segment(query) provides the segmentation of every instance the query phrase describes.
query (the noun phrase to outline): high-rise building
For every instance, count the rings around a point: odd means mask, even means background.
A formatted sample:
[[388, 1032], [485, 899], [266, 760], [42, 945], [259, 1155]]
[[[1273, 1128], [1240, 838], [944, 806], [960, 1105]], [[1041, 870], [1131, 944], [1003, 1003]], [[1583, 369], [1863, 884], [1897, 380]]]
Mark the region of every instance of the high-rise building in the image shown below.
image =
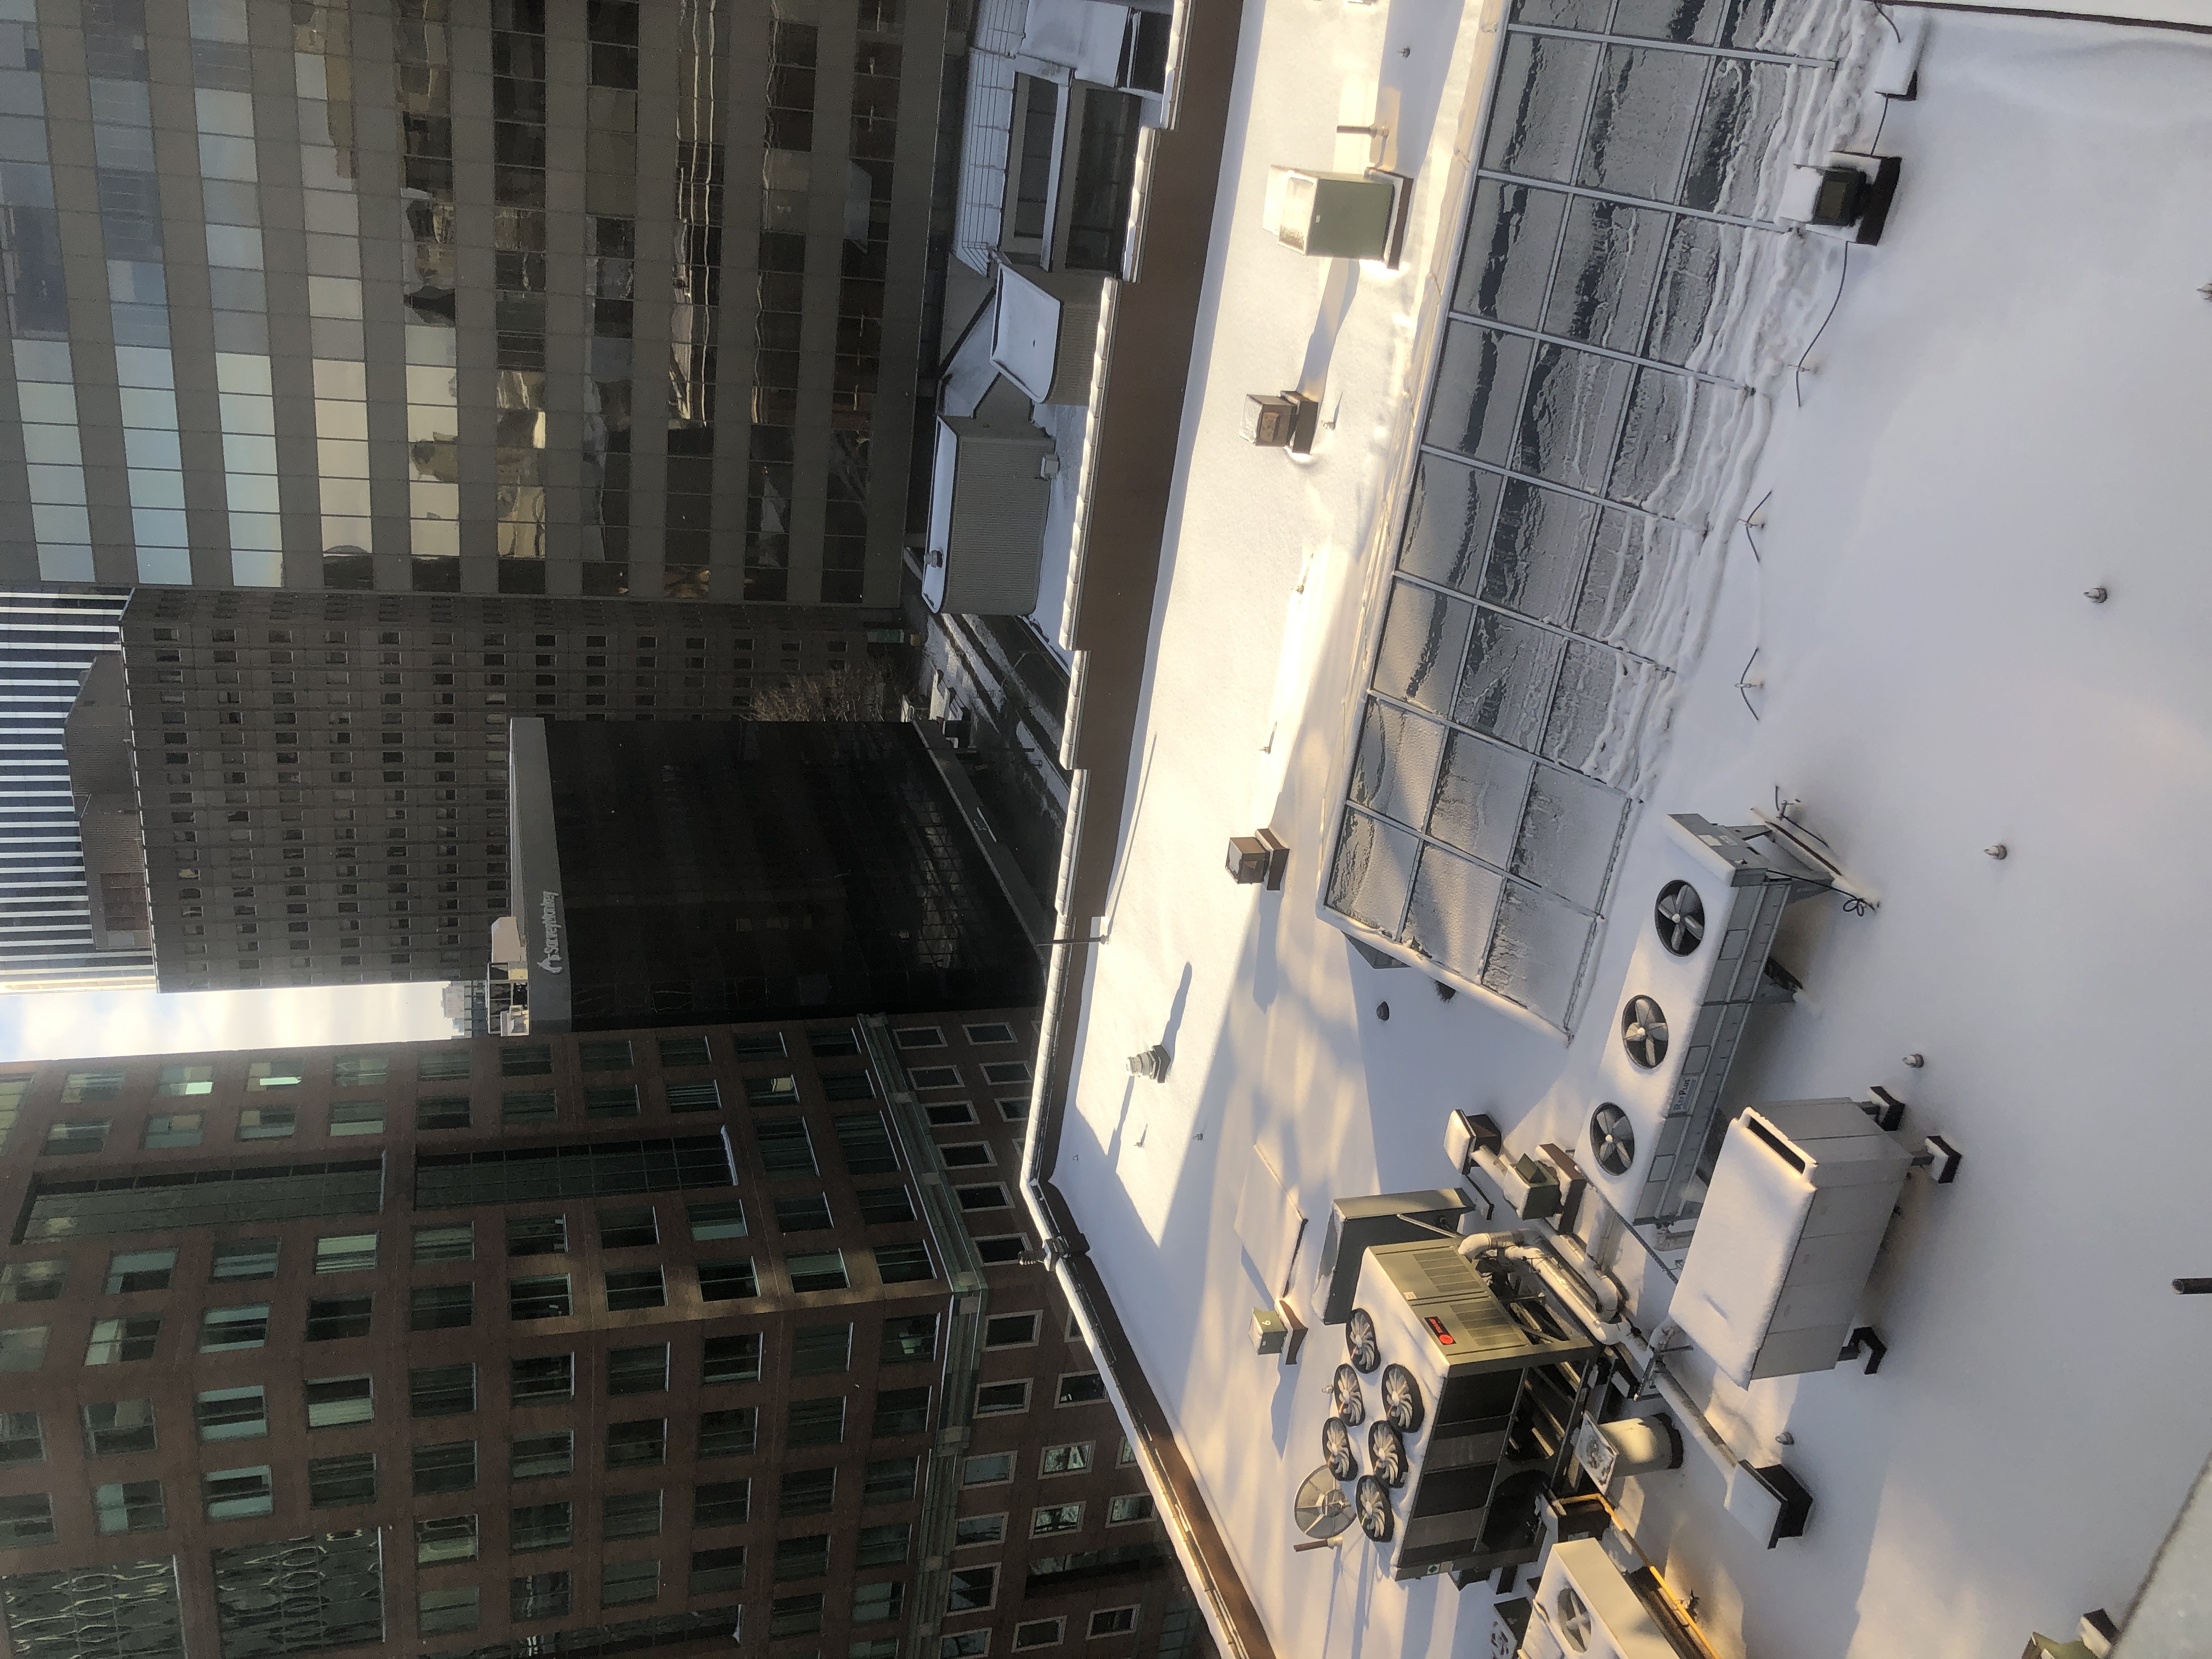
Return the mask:
[[0, 8], [0, 220], [9, 349], [0, 353], [0, 425], [22, 433], [0, 452], [0, 580], [890, 605], [897, 596], [926, 292], [947, 10], [942, 0], [10, 0]]
[[919, 1659], [1061, 1650], [1096, 1659], [1201, 1654], [1206, 1642], [1093, 1361], [1034, 1253], [1017, 1185], [1035, 1018], [1018, 1010], [946, 1017], [58, 1063], [0, 1073], [0, 1204], [15, 1220], [0, 1255], [0, 1610], [12, 1659], [405, 1652], [441, 1659], [731, 1651]]
[[135, 593], [122, 630], [161, 987], [166, 990], [458, 978], [483, 966], [490, 921], [508, 910], [507, 719], [518, 713], [588, 720], [732, 720], [753, 711], [757, 694], [799, 683], [860, 679], [869, 673], [868, 611], [822, 607], [708, 605], [690, 603], [144, 587]]
[[0, 592], [0, 992], [142, 987], [153, 982], [152, 952], [135, 797], [131, 790], [119, 648], [125, 594]]

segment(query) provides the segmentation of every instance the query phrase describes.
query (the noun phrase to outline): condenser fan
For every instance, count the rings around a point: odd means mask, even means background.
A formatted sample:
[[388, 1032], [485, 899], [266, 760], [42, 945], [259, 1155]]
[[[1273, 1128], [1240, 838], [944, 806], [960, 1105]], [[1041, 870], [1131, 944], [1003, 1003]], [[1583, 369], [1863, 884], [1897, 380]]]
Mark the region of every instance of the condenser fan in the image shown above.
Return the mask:
[[1395, 1488], [1403, 1486], [1407, 1472], [1407, 1462], [1404, 1443], [1398, 1430], [1389, 1420], [1378, 1419], [1369, 1426], [1368, 1436], [1369, 1465], [1370, 1474], [1388, 1486]]
[[1625, 1175], [1635, 1161], [1636, 1144], [1632, 1123], [1627, 1115], [1616, 1103], [1601, 1103], [1593, 1115], [1589, 1127], [1589, 1139], [1594, 1160], [1604, 1172], [1617, 1176]]
[[1668, 1036], [1664, 1012], [1651, 997], [1640, 995], [1632, 998], [1623, 1010], [1621, 1024], [1623, 1045], [1631, 1060], [1645, 1070], [1654, 1069], [1661, 1064], [1668, 1050]]
[[1352, 1504], [1344, 1493], [1334, 1469], [1325, 1466], [1312, 1472], [1301, 1485], [1295, 1499], [1294, 1516], [1300, 1530], [1311, 1539], [1321, 1540], [1334, 1538], [1351, 1526], [1354, 1517]]
[[1350, 1315], [1346, 1333], [1347, 1351], [1352, 1365], [1362, 1374], [1372, 1373], [1380, 1363], [1379, 1349], [1374, 1320], [1365, 1310], [1355, 1308]]
[[1332, 1416], [1324, 1421], [1322, 1431], [1322, 1448], [1328, 1468], [1338, 1480], [1351, 1480], [1358, 1474], [1358, 1464], [1349, 1429], [1340, 1418]]
[[1353, 1502], [1362, 1531], [1370, 1539], [1378, 1542], [1389, 1540], [1393, 1531], [1393, 1518], [1388, 1488], [1374, 1477], [1362, 1475], [1355, 1485]]
[[1659, 893], [1655, 906], [1655, 924], [1662, 945], [1672, 954], [1684, 957], [1694, 954], [1701, 945], [1705, 927], [1704, 907], [1697, 890], [1686, 881], [1678, 880], [1667, 884]]
[[1588, 1607], [1572, 1586], [1561, 1585], [1554, 1601], [1554, 1626], [1570, 1651], [1578, 1654], [1588, 1652], [1593, 1629], [1593, 1618]]
[[1419, 1385], [1413, 1374], [1403, 1366], [1394, 1363], [1383, 1368], [1381, 1388], [1383, 1414], [1401, 1432], [1413, 1432], [1421, 1426], [1425, 1411]]
[[1364, 1394], [1358, 1372], [1347, 1363], [1336, 1368], [1332, 1386], [1332, 1394], [1338, 1413], [1348, 1426], [1358, 1426], [1365, 1420]]

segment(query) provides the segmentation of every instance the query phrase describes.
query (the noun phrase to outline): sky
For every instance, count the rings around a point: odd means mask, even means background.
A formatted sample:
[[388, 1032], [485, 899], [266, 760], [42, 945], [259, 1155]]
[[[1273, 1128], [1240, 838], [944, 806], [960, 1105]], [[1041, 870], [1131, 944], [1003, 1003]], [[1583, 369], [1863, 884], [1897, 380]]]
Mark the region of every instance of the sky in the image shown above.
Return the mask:
[[452, 1026], [441, 1012], [441, 984], [410, 983], [162, 994], [155, 991], [59, 992], [0, 996], [0, 1062], [106, 1056], [429, 1040], [451, 1036]]

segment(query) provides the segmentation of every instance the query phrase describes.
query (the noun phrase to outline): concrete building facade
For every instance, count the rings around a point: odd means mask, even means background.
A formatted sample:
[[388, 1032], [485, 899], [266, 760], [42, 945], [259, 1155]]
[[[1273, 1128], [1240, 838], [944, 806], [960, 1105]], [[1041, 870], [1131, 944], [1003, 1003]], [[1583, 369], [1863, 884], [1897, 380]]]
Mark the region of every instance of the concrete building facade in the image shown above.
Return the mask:
[[0, 1261], [0, 1610], [15, 1659], [404, 1652], [448, 1659], [726, 1650], [873, 1659], [1062, 1651], [1104, 1659], [1208, 1650], [1097, 1372], [1034, 1252], [1012, 1182], [1029, 1096], [1033, 1016], [1006, 1011], [957, 1016], [406, 1045], [371, 1051], [178, 1055], [16, 1068], [0, 1079], [0, 1179], [13, 1224]]

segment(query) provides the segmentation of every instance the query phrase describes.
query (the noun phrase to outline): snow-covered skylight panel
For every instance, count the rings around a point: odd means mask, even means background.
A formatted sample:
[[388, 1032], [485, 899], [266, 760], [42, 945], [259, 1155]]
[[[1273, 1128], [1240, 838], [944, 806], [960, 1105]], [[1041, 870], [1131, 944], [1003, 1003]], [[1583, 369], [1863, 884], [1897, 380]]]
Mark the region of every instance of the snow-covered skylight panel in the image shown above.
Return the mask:
[[1788, 131], [1832, 64], [1783, 47], [1814, 37], [1838, 8], [1729, 0], [1521, 0], [1504, 40], [1389, 589], [1384, 599], [1325, 902], [1358, 936], [1570, 1030], [1624, 832], [1692, 629], [1686, 578], [1744, 440], [1751, 390], [1733, 375], [1729, 333], [1780, 226], [1762, 216]]

